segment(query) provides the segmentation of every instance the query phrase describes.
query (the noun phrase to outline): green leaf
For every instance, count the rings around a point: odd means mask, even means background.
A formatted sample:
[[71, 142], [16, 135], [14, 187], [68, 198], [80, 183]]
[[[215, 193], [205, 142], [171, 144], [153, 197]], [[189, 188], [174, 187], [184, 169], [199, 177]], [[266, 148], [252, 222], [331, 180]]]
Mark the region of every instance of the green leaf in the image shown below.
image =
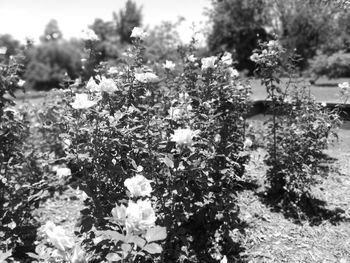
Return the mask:
[[153, 243], [149, 243], [151, 244], [147, 244], [143, 249], [145, 251], [151, 254], [160, 254], [162, 252], [162, 248], [159, 244]]
[[156, 226], [155, 227], [148, 229], [145, 235], [145, 237], [148, 243], [155, 241], [157, 241], [164, 240], [167, 236], [166, 227]]
[[110, 253], [106, 255], [106, 259], [110, 262], [117, 261], [121, 261], [122, 259], [123, 258], [116, 253]]
[[0, 262], [6, 262], [4, 261], [12, 255], [12, 250], [10, 250], [6, 252], [1, 252], [0, 250]]
[[138, 236], [132, 236], [128, 238], [125, 242], [129, 243], [133, 243], [137, 245], [138, 247], [143, 248], [145, 246], [146, 242], [145, 240]]
[[167, 166], [167, 167], [172, 168], [174, 168], [174, 162], [167, 156], [165, 156], [165, 157], [161, 159]]

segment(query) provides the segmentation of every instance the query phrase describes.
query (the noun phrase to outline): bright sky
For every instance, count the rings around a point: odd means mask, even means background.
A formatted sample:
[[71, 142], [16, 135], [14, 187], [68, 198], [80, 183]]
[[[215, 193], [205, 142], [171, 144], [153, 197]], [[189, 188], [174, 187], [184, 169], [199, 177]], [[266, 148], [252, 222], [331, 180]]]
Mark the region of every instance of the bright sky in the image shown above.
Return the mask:
[[[0, 34], [10, 33], [17, 40], [24, 41], [25, 37], [30, 37], [37, 41], [40, 35], [42, 35], [45, 27], [49, 20], [53, 18], [58, 21], [58, 25], [63, 34], [64, 38], [68, 39], [74, 36], [78, 36], [80, 32], [88, 26], [92, 24], [95, 18], [102, 18], [103, 20], [112, 21], [112, 11], [117, 12], [124, 7], [127, 0], [28, 0], [0, 0]], [[143, 6], [143, 25], [152, 27], [162, 21], [169, 20], [176, 21], [179, 16], [183, 16], [187, 20], [179, 29], [182, 39], [186, 42], [192, 35], [191, 25], [195, 23], [199, 29], [206, 26], [207, 17], [203, 14], [205, 7], [210, 7], [210, 0], [134, 0], [139, 6]]]

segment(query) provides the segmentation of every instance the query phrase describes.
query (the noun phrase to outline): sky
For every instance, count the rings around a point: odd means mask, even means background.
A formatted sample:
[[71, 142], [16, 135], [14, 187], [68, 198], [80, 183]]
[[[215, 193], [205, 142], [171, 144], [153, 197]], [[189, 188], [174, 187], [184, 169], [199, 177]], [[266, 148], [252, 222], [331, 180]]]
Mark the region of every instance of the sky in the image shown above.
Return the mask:
[[[117, 12], [124, 7], [127, 0], [24, 0], [0, 0], [0, 34], [10, 33], [14, 38], [24, 42], [25, 38], [29, 37], [37, 41], [42, 34], [47, 23], [52, 19], [56, 19], [64, 38], [68, 39], [74, 36], [79, 36], [80, 32], [88, 26], [92, 24], [96, 17], [107, 21], [111, 21], [113, 11]], [[204, 28], [207, 24], [207, 18], [204, 14], [205, 8], [210, 7], [210, 0], [134, 0], [138, 6], [142, 6], [143, 20], [143, 25], [151, 27], [158, 24], [162, 21], [176, 21], [179, 16], [182, 16], [186, 19], [179, 29], [182, 40], [187, 43], [193, 33], [192, 24], [195, 23], [197, 29]]]

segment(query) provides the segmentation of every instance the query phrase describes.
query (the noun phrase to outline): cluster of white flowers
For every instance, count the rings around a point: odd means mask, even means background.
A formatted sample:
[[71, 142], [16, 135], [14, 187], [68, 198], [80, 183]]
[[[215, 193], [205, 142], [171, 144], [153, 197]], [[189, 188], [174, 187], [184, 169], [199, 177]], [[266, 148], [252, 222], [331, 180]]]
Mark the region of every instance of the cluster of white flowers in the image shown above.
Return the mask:
[[56, 226], [53, 222], [49, 221], [48, 221], [44, 227], [44, 230], [50, 241], [56, 248], [62, 251], [66, 251], [66, 249], [70, 249], [73, 248], [74, 244], [74, 239], [73, 241], [72, 237], [68, 236], [64, 229], [60, 226]]
[[85, 40], [86, 41], [90, 40], [91, 41], [98, 41], [99, 39], [95, 32], [93, 30], [89, 29], [84, 29], [86, 30], [82, 30], [81, 39]]
[[222, 56], [220, 61], [224, 64], [229, 66], [232, 65], [233, 62], [232, 55], [230, 52], [225, 52], [223, 56]]
[[265, 45], [266, 47], [259, 53], [261, 54], [255, 53], [254, 53], [250, 56], [250, 60], [256, 63], [260, 64], [264, 63], [269, 66], [273, 66], [277, 64], [276, 59], [279, 59], [280, 54], [284, 52], [282, 47], [280, 43], [279, 42], [275, 40], [271, 40]]
[[136, 202], [129, 200], [127, 208], [123, 205], [117, 206], [111, 212], [114, 219], [121, 224], [126, 226], [128, 232], [139, 231], [143, 231], [155, 226], [156, 216], [150, 200], [142, 200], [140, 199]]
[[159, 77], [153, 73], [151, 72], [147, 72], [143, 73], [135, 73], [135, 79], [140, 82], [143, 83], [155, 83], [159, 82]]
[[212, 69], [216, 67], [215, 63], [217, 59], [217, 57], [216, 56], [212, 56], [210, 57], [202, 58], [201, 61], [202, 64], [201, 68], [202, 70], [206, 70], [210, 68], [212, 68]]
[[89, 91], [94, 92], [106, 92], [110, 94], [111, 94], [118, 90], [118, 88], [113, 79], [110, 79], [103, 76], [101, 77], [97, 76], [96, 78], [99, 80], [99, 84], [98, 85], [92, 77], [91, 77], [88, 82], [86, 87]]
[[86, 109], [91, 107], [95, 105], [96, 105], [97, 102], [89, 100], [88, 95], [88, 94], [83, 93], [81, 94], [76, 94], [75, 99], [75, 101], [71, 103], [71, 106], [75, 109]]
[[[55, 253], [53, 253], [53, 256], [56, 256], [73, 263], [87, 263], [85, 253], [79, 245], [76, 245], [72, 237], [68, 236], [65, 230], [60, 226], [56, 226], [52, 221], [48, 221], [44, 227], [44, 231], [46, 234], [49, 240], [55, 247], [58, 251]], [[72, 253], [67, 253], [72, 250], [73, 249]]]
[[164, 62], [163, 67], [164, 68], [168, 70], [174, 70], [175, 68], [175, 63], [169, 60], [165, 60], [165, 64]]
[[[149, 199], [144, 200], [140, 199], [135, 202], [130, 199], [127, 207], [123, 205], [117, 205], [111, 212], [114, 220], [121, 224], [125, 226], [128, 232], [137, 231], [143, 231], [155, 226], [156, 217], [155, 212]], [[139, 174], [131, 178], [125, 180], [124, 184], [130, 193], [134, 197], [142, 197], [151, 196], [152, 188], [150, 184], [151, 181], [147, 179], [142, 175]]]
[[175, 141], [178, 146], [191, 146], [193, 143], [193, 138], [198, 135], [199, 131], [192, 131], [192, 130], [188, 128], [182, 129], [184, 128], [179, 128], [174, 131], [174, 134], [171, 135], [171, 141]]
[[149, 34], [142, 29], [143, 28], [138, 27], [134, 27], [130, 36], [130, 37], [135, 38], [137, 38], [141, 40], [145, 39], [148, 35]]
[[170, 71], [175, 69], [175, 65], [176, 66], [174, 62], [168, 60], [167, 59], [163, 65], [164, 68]]

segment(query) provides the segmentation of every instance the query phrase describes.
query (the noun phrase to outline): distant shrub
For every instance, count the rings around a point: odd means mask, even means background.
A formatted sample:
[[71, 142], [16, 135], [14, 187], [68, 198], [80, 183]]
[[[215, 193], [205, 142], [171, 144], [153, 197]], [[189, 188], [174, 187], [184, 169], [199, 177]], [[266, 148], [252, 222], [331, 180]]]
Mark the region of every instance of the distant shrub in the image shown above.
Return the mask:
[[72, 79], [78, 78], [81, 68], [81, 61], [80, 52], [70, 43], [62, 41], [51, 41], [43, 43], [36, 47], [32, 48], [29, 54], [29, 61], [26, 70], [25, 77], [28, 86], [38, 90], [49, 90], [53, 88], [61, 88], [60, 84], [67, 74]]
[[343, 51], [339, 51], [330, 55], [322, 53], [318, 53], [316, 56], [309, 60], [310, 67], [309, 68], [309, 73], [315, 80], [319, 77], [325, 76], [329, 78], [343, 78], [350, 77], [350, 53], [346, 53]]

